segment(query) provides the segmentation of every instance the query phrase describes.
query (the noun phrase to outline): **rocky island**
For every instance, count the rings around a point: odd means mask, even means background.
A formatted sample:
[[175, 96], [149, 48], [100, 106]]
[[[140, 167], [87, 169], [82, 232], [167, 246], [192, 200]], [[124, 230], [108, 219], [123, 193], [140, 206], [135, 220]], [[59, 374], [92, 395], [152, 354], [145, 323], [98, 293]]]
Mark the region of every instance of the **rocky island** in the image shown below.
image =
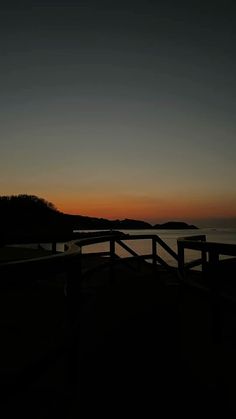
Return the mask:
[[190, 225], [184, 222], [172, 221], [161, 224], [157, 224], [152, 227], [155, 229], [174, 229], [172, 230], [181, 229], [197, 229], [199, 228], [194, 225]]

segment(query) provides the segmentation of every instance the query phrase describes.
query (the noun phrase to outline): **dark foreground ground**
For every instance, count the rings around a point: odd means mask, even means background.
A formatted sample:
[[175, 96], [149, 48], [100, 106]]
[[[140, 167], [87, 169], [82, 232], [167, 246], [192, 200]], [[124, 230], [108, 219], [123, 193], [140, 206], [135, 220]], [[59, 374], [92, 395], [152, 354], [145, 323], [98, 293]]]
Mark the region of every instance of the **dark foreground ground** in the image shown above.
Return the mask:
[[[106, 418], [126, 416], [158, 417], [162, 418], [178, 416], [185, 418], [212, 417], [217, 414], [221, 417], [236, 417], [235, 386], [236, 366], [235, 356], [236, 342], [236, 312], [234, 303], [213, 300], [209, 294], [200, 289], [182, 284], [174, 274], [159, 270], [154, 274], [151, 267], [140, 265], [138, 270], [120, 265], [111, 273], [108, 268], [94, 275], [86, 275], [83, 280], [78, 305], [80, 323], [76, 328], [78, 346], [76, 353], [60, 350], [67, 339], [65, 324], [66, 301], [62, 276], [50, 281], [36, 281], [30, 286], [22, 287], [22, 283], [12, 289], [2, 286], [0, 298], [1, 348], [0, 368], [1, 390], [1, 418], [14, 418], [19, 416], [35, 418], [87, 418], [100, 416]], [[194, 274], [191, 279], [199, 280], [199, 274]], [[53, 355], [47, 357], [48, 351]], [[38, 360], [37, 367], [32, 370]]]

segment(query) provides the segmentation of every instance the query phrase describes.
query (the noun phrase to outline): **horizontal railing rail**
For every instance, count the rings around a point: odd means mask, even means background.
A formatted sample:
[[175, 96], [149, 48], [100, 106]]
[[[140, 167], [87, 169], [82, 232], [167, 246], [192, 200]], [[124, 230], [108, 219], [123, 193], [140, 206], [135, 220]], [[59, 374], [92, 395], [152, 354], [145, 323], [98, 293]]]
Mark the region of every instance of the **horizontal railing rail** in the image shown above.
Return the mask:
[[26, 368], [16, 370], [15, 376], [12, 376], [11, 384], [9, 390], [9, 394], [17, 392], [19, 388], [28, 388], [32, 382], [49, 369], [52, 364], [61, 356], [66, 356], [68, 368], [66, 374], [68, 377], [68, 387], [75, 386], [77, 378], [76, 373], [77, 346], [75, 330], [78, 326], [78, 309], [80, 288], [79, 281], [81, 274], [81, 252], [79, 248], [73, 253], [68, 252], [37, 258], [0, 263], [0, 288], [6, 288], [9, 296], [9, 289], [23, 289], [28, 286], [30, 290], [33, 283], [39, 279], [43, 281], [53, 280], [59, 274], [64, 274], [64, 287], [61, 292], [66, 289], [66, 297], [65, 318], [64, 320], [65, 328], [61, 327], [61, 337], [56, 338], [57, 343], [55, 347], [50, 344], [45, 353], [38, 359], [38, 357]]
[[[68, 365], [71, 364], [70, 383], [76, 381], [75, 372], [75, 360], [76, 356], [74, 336], [78, 313], [78, 309], [80, 288], [80, 281], [83, 275], [83, 271], [81, 262], [84, 249], [88, 246], [104, 243], [109, 243], [109, 251], [93, 252], [93, 255], [101, 256], [104, 263], [109, 263], [114, 266], [118, 261], [128, 265], [128, 258], [120, 258], [115, 251], [118, 246], [127, 251], [131, 258], [138, 261], [145, 260], [151, 260], [155, 266], [157, 262], [167, 268], [171, 268], [158, 254], [158, 246], [162, 247], [176, 260], [178, 255], [171, 249], [156, 235], [127, 235], [123, 233], [117, 232], [100, 236], [83, 238], [67, 242], [64, 252], [54, 254], [36, 258], [4, 262], [0, 263], [0, 288], [26, 287], [39, 279], [44, 282], [58, 274], [64, 273], [64, 277], [66, 294], [66, 332], [67, 340], [64, 348], [68, 353]], [[140, 254], [132, 249], [126, 242], [132, 240], [151, 240], [152, 244], [152, 252], [147, 254]], [[53, 354], [46, 354], [45, 361], [40, 360], [40, 369], [38, 360], [31, 368], [30, 377], [33, 377], [33, 370], [37, 374], [42, 372], [48, 368], [48, 359], [53, 359]], [[53, 240], [53, 252], [57, 247], [57, 243]], [[29, 370], [25, 376], [29, 377]], [[27, 378], [25, 378], [25, 383], [27, 382]]]
[[[178, 265], [178, 271], [183, 279], [188, 270], [194, 267], [202, 266], [203, 272], [207, 263], [216, 264], [219, 260], [220, 255], [236, 256], [236, 245], [222, 244], [206, 241], [206, 236], [200, 235], [179, 238], [177, 241], [178, 253], [169, 247], [159, 236], [151, 234], [141, 235], [132, 235], [116, 232], [116, 234], [107, 234], [100, 236], [90, 237], [77, 239], [67, 243], [65, 252], [39, 258], [0, 263], [0, 287], [5, 286], [12, 286], [26, 282], [33, 281], [39, 277], [43, 280], [47, 280], [49, 275], [64, 272], [65, 276], [66, 292], [66, 333], [67, 339], [66, 346], [68, 353], [68, 365], [71, 365], [70, 372], [70, 386], [76, 385], [76, 370], [75, 366], [77, 353], [75, 337], [75, 328], [78, 324], [78, 310], [80, 287], [80, 281], [83, 276], [82, 259], [83, 261], [83, 251], [87, 246], [105, 243], [109, 245], [109, 251], [93, 252], [93, 255], [101, 256], [103, 263], [113, 266], [117, 263], [127, 263], [127, 258], [121, 258], [116, 253], [117, 245], [129, 254], [131, 258], [138, 261], [145, 260], [150, 260], [155, 268], [158, 264], [168, 270], [173, 271], [173, 267], [166, 262], [160, 254], [159, 247], [168, 253]], [[126, 243], [130, 241], [137, 241], [140, 240], [151, 240], [151, 252], [147, 254], [140, 254]], [[185, 262], [185, 249], [200, 251], [202, 257], [189, 262]], [[56, 249], [56, 243], [54, 243], [54, 249]], [[24, 271], [24, 275], [20, 274]]]
[[[210, 311], [211, 335], [212, 341], [217, 344], [222, 341], [222, 308], [225, 303], [228, 310], [232, 310], [235, 314], [236, 302], [236, 286], [235, 282], [236, 268], [236, 245], [232, 244], [212, 242], [206, 241], [206, 236], [192, 236], [177, 239], [178, 255], [178, 267], [181, 279], [185, 285], [200, 289], [202, 292], [207, 293], [208, 297]], [[200, 265], [202, 273], [202, 279], [201, 283], [192, 281], [187, 275], [189, 270]], [[185, 262], [185, 250], [195, 250], [201, 253], [201, 257], [190, 262]], [[228, 256], [228, 259], [220, 260], [220, 256]]]
[[[173, 271], [173, 266], [169, 265], [158, 253], [158, 248], [159, 246], [169, 254], [174, 260], [178, 262], [178, 254], [167, 245], [159, 236], [151, 234], [134, 234], [136, 235], [120, 233], [120, 237], [118, 234], [104, 235], [106, 236], [84, 238], [73, 242], [73, 244], [77, 245], [80, 250], [82, 255], [83, 249], [87, 246], [96, 244], [110, 242], [110, 257], [117, 261], [119, 259], [121, 263], [124, 258], [118, 258], [118, 256], [115, 252], [116, 244], [125, 250], [134, 258], [146, 260], [151, 260], [154, 267], [158, 263], [166, 269]], [[146, 254], [140, 254], [135, 251], [129, 246], [127, 245], [126, 241], [138, 241], [141, 240], [150, 240], [152, 243], [152, 253]]]
[[[189, 270], [194, 267], [201, 266], [199, 265], [204, 265], [206, 262], [206, 252], [201, 248], [197, 248], [197, 247], [200, 242], [200, 245], [205, 242], [206, 242], [206, 236], [204, 235], [197, 235], [193, 236], [181, 237], [177, 239], [178, 259], [178, 266], [179, 274], [183, 277], [186, 273]], [[201, 258], [198, 258], [190, 262], [185, 263], [185, 250], [187, 249], [191, 249], [191, 243], [197, 244], [196, 245], [193, 250], [199, 250], [203, 253], [201, 253]]]
[[[185, 276], [188, 270], [192, 268], [197, 266], [201, 266], [202, 273], [203, 272], [210, 267], [214, 267], [220, 260], [220, 256], [236, 256], [236, 245], [232, 244], [212, 242], [206, 241], [206, 236], [202, 235], [196, 236], [184, 237], [177, 239], [178, 255], [178, 265], [179, 271], [183, 277]], [[185, 250], [195, 250], [201, 252], [201, 257], [190, 262], [185, 262]]]
[[[154, 266], [158, 263], [167, 269], [173, 269], [158, 253], [158, 249], [159, 245], [163, 249], [176, 261], [178, 261], [178, 256], [158, 235], [131, 235], [122, 233], [119, 235], [117, 231], [115, 234], [83, 238], [67, 243], [65, 252], [63, 252], [47, 256], [8, 262], [0, 263], [0, 288], [3, 284], [11, 286], [14, 282], [19, 284], [19, 274], [21, 270], [24, 271], [24, 278], [28, 279], [33, 271], [32, 281], [44, 272], [56, 273], [64, 270], [68, 270], [71, 262], [80, 257], [87, 246], [105, 243], [111, 244], [109, 250], [96, 252], [97, 255], [107, 257], [107, 259], [117, 260], [117, 259], [121, 260], [125, 258], [119, 258], [115, 251], [117, 245], [122, 248], [135, 259], [151, 260]], [[127, 241], [135, 241], [137, 240], [150, 240], [152, 243], [152, 252], [147, 254], [140, 254], [129, 246], [128, 247]], [[5, 281], [4, 276], [7, 272], [10, 276], [11, 280]], [[78, 276], [82, 274], [81, 268], [77, 270]], [[41, 278], [46, 280], [46, 276], [41, 275]], [[12, 273], [17, 273], [16, 278]], [[27, 272], [30, 274], [27, 276]]]

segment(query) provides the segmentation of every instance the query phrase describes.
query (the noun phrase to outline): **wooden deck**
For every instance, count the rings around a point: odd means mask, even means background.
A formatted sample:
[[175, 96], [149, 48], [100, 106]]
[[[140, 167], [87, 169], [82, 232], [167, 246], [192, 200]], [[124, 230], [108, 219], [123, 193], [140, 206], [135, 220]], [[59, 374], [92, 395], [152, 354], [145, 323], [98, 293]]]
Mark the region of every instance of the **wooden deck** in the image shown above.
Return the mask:
[[[112, 234], [83, 237], [69, 246], [66, 253], [31, 260], [0, 264], [0, 315], [2, 338], [0, 368], [1, 399], [5, 417], [14, 417], [20, 413], [27, 417], [44, 418], [48, 417], [87, 418], [96, 415], [105, 417], [129, 415], [157, 416], [166, 417], [172, 416], [193, 417], [219, 415], [226, 417], [235, 417], [235, 391], [234, 378], [236, 370], [235, 361], [236, 337], [235, 294], [235, 266], [232, 261], [225, 263], [219, 262], [220, 255], [236, 255], [235, 246], [207, 243], [203, 235], [178, 240], [178, 255], [157, 235], [127, 235], [114, 231]], [[129, 240], [151, 240], [151, 254], [139, 255], [128, 245]], [[87, 245], [107, 242], [109, 251], [98, 254], [83, 254]], [[189, 248], [200, 251], [202, 257], [189, 263], [185, 262], [185, 250]], [[161, 246], [178, 265], [178, 269], [167, 264], [159, 254]], [[122, 248], [132, 256], [121, 260], [116, 253], [117, 246]], [[188, 269], [201, 265], [202, 273]], [[54, 241], [53, 252], [57, 248]]]
[[[216, 339], [212, 314], [212, 297], [204, 288], [192, 286], [200, 281], [201, 273], [191, 272], [188, 284], [181, 281], [175, 269], [167, 271], [163, 268], [135, 259], [118, 260], [112, 265], [108, 263], [105, 256], [95, 255], [82, 255], [82, 276], [78, 306], [79, 322], [76, 327], [75, 342], [76, 353], [68, 358], [66, 347], [65, 317], [66, 301], [63, 275], [55, 275], [47, 281], [37, 279], [30, 288], [5, 289], [0, 293], [1, 327], [1, 403], [6, 413], [4, 417], [13, 417], [22, 413], [24, 417], [45, 418], [77, 418], [89, 418], [93, 416], [114, 417], [142, 415], [146, 417], [157, 416], [207, 417], [217, 413], [225, 417], [235, 417], [235, 380], [236, 318], [234, 304], [218, 301], [218, 312], [220, 316], [220, 328]], [[30, 366], [38, 359], [48, 360], [47, 367], [39, 362], [37, 375], [30, 373]], [[49, 348], [53, 356], [48, 355]]]

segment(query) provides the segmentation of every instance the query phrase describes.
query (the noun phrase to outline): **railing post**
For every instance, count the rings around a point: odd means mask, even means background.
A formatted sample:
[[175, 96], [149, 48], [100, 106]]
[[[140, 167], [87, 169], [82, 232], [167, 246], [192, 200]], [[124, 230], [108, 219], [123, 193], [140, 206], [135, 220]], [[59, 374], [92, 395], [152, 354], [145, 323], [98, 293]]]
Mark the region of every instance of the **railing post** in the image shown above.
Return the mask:
[[220, 321], [221, 323], [220, 316], [221, 318], [220, 312], [219, 279], [218, 265], [219, 261], [219, 253], [213, 250], [209, 250], [208, 279], [211, 293], [210, 297], [211, 317], [212, 336], [212, 340], [214, 344], [218, 344], [221, 339], [221, 330]]
[[56, 241], [53, 241], [52, 244], [52, 253], [55, 254], [56, 254], [57, 249], [57, 245]]
[[155, 237], [153, 237], [152, 240], [152, 258], [153, 274], [158, 277], [159, 277], [159, 273], [157, 269], [157, 242]]
[[209, 263], [212, 269], [213, 269], [217, 266], [216, 265], [219, 261], [219, 256], [218, 252], [212, 250], [210, 251], [209, 252]]
[[157, 253], [157, 243], [155, 238], [152, 238], [152, 258], [153, 266], [155, 269], [157, 262], [157, 257], [156, 259]]
[[114, 268], [115, 252], [115, 239], [111, 238], [113, 239], [110, 239], [110, 279], [111, 281], [114, 277]]
[[73, 404], [75, 406], [68, 406], [76, 409], [76, 401], [78, 397], [79, 381], [78, 371], [79, 339], [79, 326], [80, 282], [82, 273], [81, 266], [81, 254], [76, 257], [72, 257], [67, 262], [67, 281], [66, 314], [66, 337], [67, 359], [67, 371], [68, 399], [69, 404]]
[[[204, 248], [201, 252], [202, 268], [202, 273], [204, 276], [205, 269], [206, 271], [207, 257], [207, 252]], [[200, 241], [206, 242], [206, 236], [203, 236], [202, 240]]]
[[184, 244], [180, 241], [178, 239], [177, 243], [178, 251], [178, 269], [181, 276], [183, 278], [185, 274], [185, 268], [184, 270], [185, 261]]
[[207, 254], [206, 250], [202, 250], [201, 252], [201, 256], [202, 274], [204, 275], [206, 269], [207, 263]]
[[113, 259], [115, 254], [115, 241], [116, 240], [112, 239], [110, 241], [110, 255], [111, 259]]

